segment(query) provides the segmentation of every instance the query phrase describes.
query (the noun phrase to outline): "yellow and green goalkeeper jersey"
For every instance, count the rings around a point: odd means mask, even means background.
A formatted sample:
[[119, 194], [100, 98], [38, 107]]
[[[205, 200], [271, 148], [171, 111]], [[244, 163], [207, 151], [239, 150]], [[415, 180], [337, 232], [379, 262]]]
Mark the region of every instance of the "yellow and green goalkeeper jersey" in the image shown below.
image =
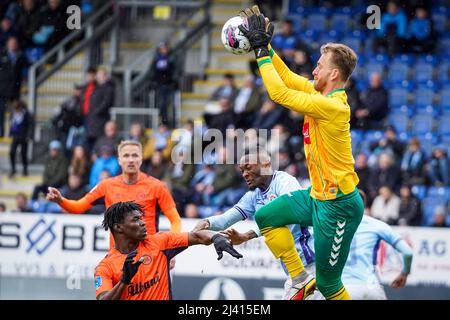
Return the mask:
[[304, 141], [304, 147], [311, 183], [311, 197], [320, 200], [331, 200], [350, 193], [354, 190], [359, 181], [358, 177], [354, 170], [354, 161], [352, 153], [349, 121], [350, 117], [350, 108], [347, 102], [347, 96], [344, 89], [336, 89], [325, 96], [315, 90], [313, 85], [309, 80], [290, 71], [280, 58], [270, 49], [271, 57], [262, 57], [257, 60], [260, 72], [268, 92], [273, 101], [295, 111], [305, 115], [302, 133]]

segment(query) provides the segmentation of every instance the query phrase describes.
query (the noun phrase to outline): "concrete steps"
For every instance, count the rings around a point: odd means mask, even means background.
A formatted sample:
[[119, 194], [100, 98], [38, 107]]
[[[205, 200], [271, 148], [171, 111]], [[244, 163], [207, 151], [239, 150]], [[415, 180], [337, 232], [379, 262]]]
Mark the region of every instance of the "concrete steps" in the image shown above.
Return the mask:
[[[245, 55], [237, 56], [225, 50], [220, 38], [222, 28], [225, 22], [230, 18], [239, 14], [242, 9], [247, 7], [251, 4], [245, 1], [225, 0], [216, 0], [212, 2], [211, 13], [212, 20], [210, 52], [211, 54], [210, 67], [205, 70], [207, 80], [194, 80], [192, 93], [182, 92], [182, 109], [181, 114], [182, 118], [199, 119], [203, 120], [202, 116], [209, 97], [216, 88], [222, 84], [224, 75], [229, 72], [235, 76], [235, 80], [238, 86], [242, 85], [244, 76], [250, 74], [249, 65], [249, 61], [254, 57], [250, 55]], [[188, 57], [195, 58], [200, 49], [200, 41], [190, 49]], [[195, 22], [190, 20], [188, 26], [193, 26]]]

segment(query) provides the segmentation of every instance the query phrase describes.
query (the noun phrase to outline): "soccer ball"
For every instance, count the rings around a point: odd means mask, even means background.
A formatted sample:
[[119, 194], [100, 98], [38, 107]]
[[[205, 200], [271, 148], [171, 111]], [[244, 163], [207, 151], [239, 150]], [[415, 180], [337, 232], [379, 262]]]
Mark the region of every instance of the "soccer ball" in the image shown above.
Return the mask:
[[247, 53], [251, 50], [251, 46], [249, 41], [238, 28], [239, 25], [243, 24], [243, 20], [240, 16], [236, 16], [229, 19], [224, 25], [222, 29], [221, 38], [223, 44], [225, 49], [237, 55], [241, 55]]

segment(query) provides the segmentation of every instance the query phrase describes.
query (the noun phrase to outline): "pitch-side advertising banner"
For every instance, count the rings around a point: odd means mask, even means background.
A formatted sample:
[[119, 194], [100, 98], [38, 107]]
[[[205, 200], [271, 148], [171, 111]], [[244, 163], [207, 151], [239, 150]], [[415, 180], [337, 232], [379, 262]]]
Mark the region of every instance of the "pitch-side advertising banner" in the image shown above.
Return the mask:
[[[109, 234], [101, 228], [102, 216], [54, 214], [19, 214], [5, 213], [0, 215], [0, 275], [5, 276], [66, 278], [71, 275], [85, 279], [93, 279], [94, 268], [105, 255], [109, 244]], [[195, 276], [208, 278], [221, 277], [228, 277], [246, 279], [258, 279], [268, 281], [285, 279], [285, 275], [279, 263], [267, 248], [261, 237], [235, 247], [245, 258], [237, 260], [226, 253], [219, 262], [213, 246], [192, 246], [176, 256], [176, 265], [173, 271], [174, 276]], [[412, 246], [414, 254], [412, 270], [407, 285], [426, 284], [446, 285], [450, 287], [450, 229], [422, 228], [393, 228]], [[401, 256], [388, 245], [382, 242], [379, 249], [377, 270], [384, 284], [390, 281], [401, 271]], [[234, 225], [237, 230], [246, 231], [254, 227], [254, 221], [244, 221]], [[194, 219], [182, 219], [183, 231], [190, 231], [199, 220]], [[160, 220], [160, 230], [167, 230], [170, 224], [163, 216]]]

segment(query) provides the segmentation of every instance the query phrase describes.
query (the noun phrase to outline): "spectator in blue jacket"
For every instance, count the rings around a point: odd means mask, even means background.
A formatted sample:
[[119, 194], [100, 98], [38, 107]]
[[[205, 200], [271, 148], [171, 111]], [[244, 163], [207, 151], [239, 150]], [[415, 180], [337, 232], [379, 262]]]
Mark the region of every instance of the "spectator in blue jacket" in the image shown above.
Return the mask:
[[387, 5], [387, 11], [381, 17], [381, 24], [380, 28], [377, 33], [377, 37], [375, 41], [375, 51], [379, 51], [379, 47], [383, 47], [387, 50], [388, 54], [392, 55], [402, 52], [402, 47], [407, 37], [407, 18], [403, 10], [399, 8], [396, 2], [390, 1]]
[[94, 163], [91, 169], [89, 183], [90, 189], [96, 186], [100, 180], [100, 175], [105, 169], [109, 171], [113, 177], [117, 175], [120, 171], [120, 166], [118, 160], [116, 156], [114, 156], [114, 152], [113, 148], [109, 145], [105, 145], [100, 148], [100, 156]]
[[423, 166], [425, 162], [425, 154], [421, 149], [419, 140], [416, 138], [412, 138], [405, 153], [404, 154], [401, 163], [401, 167], [402, 179], [404, 183], [413, 184], [424, 184]]
[[421, 7], [417, 7], [415, 14], [415, 18], [410, 21], [409, 26], [409, 49], [415, 53], [424, 54], [431, 53], [434, 51], [435, 43], [435, 39], [432, 21], [428, 16], [428, 13], [425, 8]]
[[433, 150], [432, 157], [428, 165], [428, 175], [431, 181], [431, 184], [435, 186], [450, 186], [450, 161], [444, 147], [438, 146]]

